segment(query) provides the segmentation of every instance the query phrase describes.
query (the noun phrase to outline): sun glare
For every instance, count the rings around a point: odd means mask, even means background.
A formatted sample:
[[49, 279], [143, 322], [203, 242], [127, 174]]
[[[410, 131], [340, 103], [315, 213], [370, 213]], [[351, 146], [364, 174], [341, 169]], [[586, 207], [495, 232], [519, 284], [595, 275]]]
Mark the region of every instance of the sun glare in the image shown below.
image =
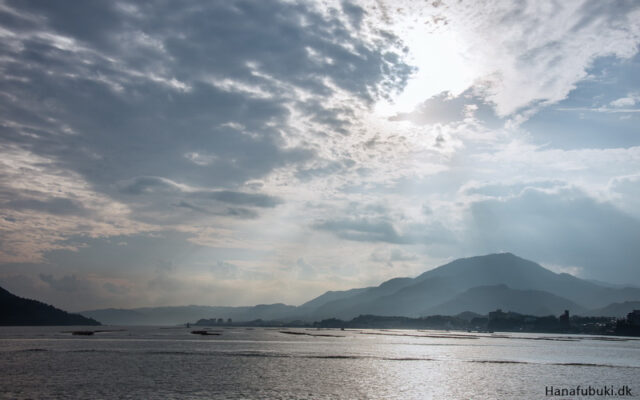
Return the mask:
[[426, 99], [445, 91], [449, 92], [455, 96], [467, 89], [475, 79], [472, 62], [463, 42], [454, 31], [450, 31], [435, 33], [429, 33], [425, 30], [412, 30], [401, 37], [409, 49], [408, 63], [417, 68], [401, 94], [389, 101], [383, 100], [376, 104], [375, 113], [382, 116], [388, 116], [404, 112], [409, 112]]

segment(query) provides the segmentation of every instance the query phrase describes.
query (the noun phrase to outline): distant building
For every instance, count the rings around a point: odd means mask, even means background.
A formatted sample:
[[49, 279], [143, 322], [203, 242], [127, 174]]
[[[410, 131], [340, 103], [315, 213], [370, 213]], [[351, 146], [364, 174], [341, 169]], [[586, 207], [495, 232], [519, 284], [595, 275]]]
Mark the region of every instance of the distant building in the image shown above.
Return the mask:
[[640, 310], [633, 310], [633, 311], [627, 314], [627, 322], [631, 325], [636, 326], [640, 326]]
[[495, 310], [497, 311], [489, 312], [488, 316], [489, 320], [503, 319], [506, 318], [507, 314], [508, 313], [505, 313], [500, 309]]
[[570, 328], [570, 317], [569, 310], [565, 310], [563, 314], [558, 318], [561, 329], [562, 329], [566, 330]]

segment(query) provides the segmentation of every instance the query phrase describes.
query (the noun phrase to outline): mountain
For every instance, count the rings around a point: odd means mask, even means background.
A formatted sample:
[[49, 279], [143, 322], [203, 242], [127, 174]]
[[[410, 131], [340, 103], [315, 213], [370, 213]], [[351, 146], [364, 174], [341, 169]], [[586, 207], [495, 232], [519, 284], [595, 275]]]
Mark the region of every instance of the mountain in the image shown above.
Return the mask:
[[19, 297], [11, 293], [0, 287], [0, 325], [6, 326], [21, 325], [19, 326], [36, 325], [100, 325], [99, 321], [76, 314], [71, 314], [47, 304], [37, 301]]
[[[506, 285], [513, 290], [527, 290], [542, 291], [565, 299], [576, 304], [575, 310], [600, 308], [614, 302], [640, 300], [640, 289], [631, 287], [622, 288], [606, 287], [566, 274], [557, 274], [531, 261], [520, 258], [510, 253], [500, 253], [459, 259], [426, 272], [413, 279], [407, 278], [393, 279], [375, 287], [364, 289], [354, 295], [326, 302], [310, 314], [311, 319], [335, 318], [350, 319], [361, 314], [373, 314], [387, 316], [401, 315], [415, 317], [424, 315], [425, 311], [451, 300], [462, 293], [475, 287], [486, 286]], [[395, 290], [382, 290], [391, 286]]]
[[589, 311], [586, 315], [593, 316], [610, 316], [620, 318], [626, 317], [629, 312], [640, 309], [640, 301], [625, 301], [627, 302], [609, 304], [608, 306], [598, 309]]
[[563, 273], [557, 274], [543, 267], [536, 263], [516, 256], [510, 253], [500, 253], [468, 258], [459, 259], [424, 273], [416, 278], [418, 282], [437, 277], [454, 279], [459, 288], [467, 289], [478, 286], [505, 284], [511, 288], [525, 290], [542, 290], [564, 297], [588, 308], [602, 307], [613, 302], [632, 300], [640, 300], [640, 289], [632, 287], [619, 288], [607, 287]]
[[98, 320], [107, 325], [148, 325], [146, 322], [147, 317], [142, 313], [132, 310], [108, 308], [110, 309], [105, 309], [82, 312], [80, 314], [88, 318], [92, 318]]
[[371, 288], [369, 287], [365, 288], [360, 288], [352, 289], [344, 291], [328, 291], [321, 295], [299, 306], [300, 309], [304, 309], [311, 310], [315, 309], [329, 302], [348, 298], [361, 293]]
[[640, 288], [640, 285], [627, 284], [611, 283], [593, 279], [588, 279], [586, 280], [590, 282], [600, 286], [615, 288], [625, 288], [629, 287], [634, 288]]
[[237, 321], [250, 321], [258, 319], [269, 320], [275, 320], [289, 318], [295, 314], [297, 307], [278, 303], [267, 305], [259, 305], [247, 307], [224, 307], [191, 305], [185, 306], [161, 307], [153, 307], [129, 309], [105, 309], [84, 311], [79, 313], [87, 317], [95, 318], [109, 325], [174, 325], [197, 321], [201, 319], [222, 318], [226, 320], [230, 318]]
[[[573, 314], [580, 313], [594, 315], [592, 310], [603, 313], [597, 315], [619, 315], [621, 311], [635, 306], [623, 302], [640, 301], [640, 288], [611, 286], [581, 279], [568, 274], [555, 273], [534, 262], [516, 256], [510, 253], [501, 253], [459, 259], [425, 272], [414, 278], [403, 277], [390, 279], [377, 286], [338, 291], [329, 291], [297, 307], [282, 304], [260, 305], [252, 307], [219, 307], [197, 306], [142, 308], [130, 310], [97, 310], [82, 312], [85, 316], [95, 318], [109, 324], [161, 325], [194, 322], [200, 319], [222, 318], [237, 321], [250, 321], [258, 319], [291, 321], [295, 320], [316, 321], [332, 318], [348, 320], [361, 315], [396, 316], [417, 317], [432, 314], [454, 315], [466, 311], [485, 313], [498, 308], [533, 315], [557, 314], [567, 309]], [[616, 306], [611, 303], [622, 303], [628, 305]]]
[[322, 319], [332, 317], [344, 319], [350, 319], [360, 315], [369, 314], [385, 316], [417, 316], [429, 304], [437, 304], [448, 298], [451, 293], [451, 287], [447, 281], [439, 279], [430, 280], [419, 287], [414, 286], [415, 279], [405, 278], [397, 279], [385, 282], [379, 286], [371, 288], [357, 295], [343, 299], [331, 301], [319, 307], [311, 313], [312, 319]]
[[533, 290], [522, 290], [512, 289], [503, 284], [492, 286], [483, 286], [472, 288], [458, 295], [452, 299], [437, 306], [424, 310], [423, 315], [455, 315], [467, 311], [482, 314], [486, 314], [497, 309], [528, 315], [541, 316], [561, 314], [565, 310], [569, 310], [573, 313], [583, 315], [586, 310], [581, 306], [569, 300], [545, 291]]
[[340, 318], [351, 318], [361, 314], [368, 314], [389, 315], [387, 314], [381, 314], [381, 309], [376, 307], [376, 303], [379, 298], [390, 295], [405, 287], [410, 284], [413, 280], [412, 278], [393, 278], [376, 287], [366, 288], [353, 295], [330, 301], [324, 303], [311, 312], [311, 316], [316, 319], [335, 317]]

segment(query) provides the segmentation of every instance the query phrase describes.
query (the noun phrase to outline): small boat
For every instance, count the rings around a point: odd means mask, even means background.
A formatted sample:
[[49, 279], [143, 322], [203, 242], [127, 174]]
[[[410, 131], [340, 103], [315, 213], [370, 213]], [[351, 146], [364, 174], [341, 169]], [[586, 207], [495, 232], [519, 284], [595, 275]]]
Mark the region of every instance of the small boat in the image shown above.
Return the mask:
[[73, 331], [72, 334], [73, 335], [89, 336], [94, 335], [95, 332], [93, 331]]
[[206, 336], [210, 335], [213, 336], [218, 336], [221, 334], [219, 333], [211, 332], [204, 330], [194, 330], [196, 331], [191, 331], [191, 334], [196, 334]]

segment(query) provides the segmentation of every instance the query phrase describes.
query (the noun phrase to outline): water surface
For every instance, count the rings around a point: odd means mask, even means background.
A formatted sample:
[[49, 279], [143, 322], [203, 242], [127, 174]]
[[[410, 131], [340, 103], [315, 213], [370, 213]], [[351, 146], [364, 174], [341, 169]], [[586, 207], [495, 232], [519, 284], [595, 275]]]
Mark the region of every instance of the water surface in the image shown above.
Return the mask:
[[2, 327], [0, 334], [0, 398], [100, 399], [105, 398], [137, 399], [144, 398], [171, 399], [435, 399], [531, 399], [560, 398], [545, 396], [545, 387], [570, 388], [578, 386], [613, 387], [629, 386], [635, 398], [640, 398], [640, 341], [632, 338], [604, 338], [568, 335], [510, 334], [473, 334], [454, 332], [403, 330], [340, 330], [240, 328], [208, 329], [217, 336], [192, 335], [190, 329], [179, 327], [157, 327], [83, 328], [88, 329], [115, 329], [90, 336], [72, 336], [70, 327]]

